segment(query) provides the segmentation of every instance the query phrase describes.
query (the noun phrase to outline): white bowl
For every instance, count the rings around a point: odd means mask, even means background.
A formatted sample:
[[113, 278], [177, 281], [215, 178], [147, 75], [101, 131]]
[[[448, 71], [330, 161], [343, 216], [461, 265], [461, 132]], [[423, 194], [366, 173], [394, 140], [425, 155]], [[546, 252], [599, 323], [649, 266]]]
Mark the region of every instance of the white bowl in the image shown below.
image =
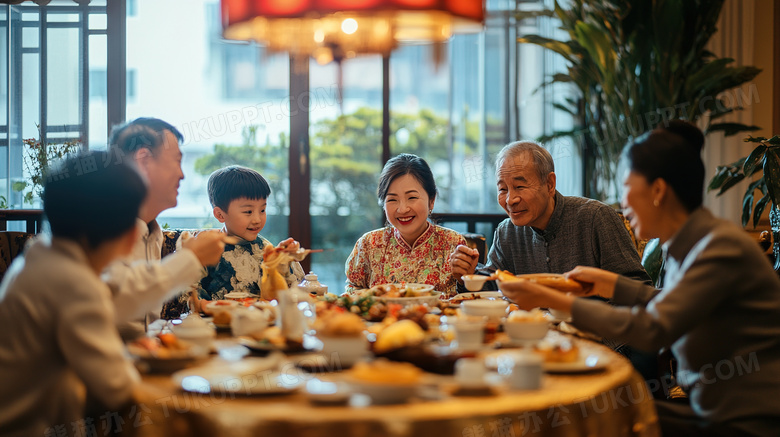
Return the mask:
[[524, 342], [533, 341], [539, 341], [545, 337], [549, 328], [549, 323], [546, 321], [517, 321], [505, 320], [503, 326], [504, 326], [504, 330], [511, 339]]
[[181, 324], [174, 326], [172, 330], [176, 337], [190, 343], [194, 346], [194, 355], [205, 355], [209, 353], [213, 345], [213, 341], [216, 336], [215, 330], [206, 323], [206, 322], [196, 315], [191, 315], [184, 319]]
[[462, 276], [465, 288], [469, 291], [476, 292], [482, 290], [483, 287], [486, 281], [489, 279], [488, 276], [480, 275], [466, 275]]
[[461, 310], [465, 315], [474, 316], [485, 316], [493, 321], [497, 321], [504, 317], [509, 304], [509, 302], [502, 300], [489, 300], [479, 299], [477, 300], [471, 300], [463, 301], [461, 305]]
[[366, 394], [372, 399], [372, 403], [377, 404], [393, 404], [404, 403], [416, 394], [418, 384], [382, 384], [362, 381], [350, 376], [347, 380], [355, 392]]

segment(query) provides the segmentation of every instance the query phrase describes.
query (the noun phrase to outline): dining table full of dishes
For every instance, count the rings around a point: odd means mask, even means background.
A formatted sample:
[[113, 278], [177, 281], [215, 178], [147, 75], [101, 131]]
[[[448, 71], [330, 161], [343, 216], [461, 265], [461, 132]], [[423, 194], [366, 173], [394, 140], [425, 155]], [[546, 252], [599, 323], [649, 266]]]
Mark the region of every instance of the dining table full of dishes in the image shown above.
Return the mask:
[[503, 298], [501, 292], [467, 292], [448, 299], [425, 284], [386, 284], [340, 296], [329, 294], [317, 295], [292, 287], [270, 302], [238, 291], [203, 307], [207, 313], [183, 315], [181, 319], [151, 324], [148, 336], [127, 346], [142, 375], [142, 383], [121, 434], [129, 436], [334, 436], [410, 436], [437, 435], [473, 437], [490, 436], [659, 436], [660, 432], [652, 397], [646, 384], [627, 359], [572, 326], [565, 313], [553, 315], [541, 308], [525, 312]]

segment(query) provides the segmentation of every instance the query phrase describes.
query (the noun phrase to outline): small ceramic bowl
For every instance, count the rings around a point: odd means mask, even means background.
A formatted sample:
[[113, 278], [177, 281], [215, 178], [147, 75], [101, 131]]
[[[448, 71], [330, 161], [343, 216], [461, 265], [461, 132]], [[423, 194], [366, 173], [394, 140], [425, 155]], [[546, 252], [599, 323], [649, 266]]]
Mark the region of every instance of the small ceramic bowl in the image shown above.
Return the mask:
[[503, 324], [504, 330], [511, 339], [516, 341], [527, 342], [540, 341], [545, 337], [548, 331], [549, 327], [548, 321], [514, 321], [506, 319]]
[[489, 278], [483, 275], [463, 275], [462, 278], [465, 288], [469, 291], [475, 292], [482, 290], [482, 289]]
[[478, 299], [476, 300], [470, 300], [462, 302], [461, 310], [465, 315], [472, 316], [485, 316], [492, 321], [499, 321], [505, 315], [509, 302], [502, 300], [496, 300]]

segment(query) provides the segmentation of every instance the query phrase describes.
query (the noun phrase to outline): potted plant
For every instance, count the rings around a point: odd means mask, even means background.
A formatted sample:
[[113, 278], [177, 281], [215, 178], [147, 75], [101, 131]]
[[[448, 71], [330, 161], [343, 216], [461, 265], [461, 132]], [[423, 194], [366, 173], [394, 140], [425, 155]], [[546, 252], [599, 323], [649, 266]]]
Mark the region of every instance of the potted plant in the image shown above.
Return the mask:
[[[579, 95], [556, 103], [555, 107], [572, 115], [577, 122], [572, 130], [555, 133], [540, 139], [544, 141], [559, 137], [570, 136], [582, 141], [584, 166], [583, 182], [586, 196], [604, 200], [615, 198], [618, 191], [617, 170], [620, 154], [627, 143], [665, 120], [677, 118], [696, 121], [706, 114], [705, 134], [719, 130], [729, 135], [755, 130], [759, 127], [721, 121], [721, 117], [740, 109], [739, 104], [731, 105], [719, 94], [752, 80], [761, 70], [751, 66], [732, 66], [733, 59], [717, 57], [705, 47], [717, 29], [716, 25], [724, 0], [657, 1], [651, 0], [571, 0], [565, 9], [555, 2], [555, 9], [546, 13], [560, 20], [560, 28], [567, 33], [567, 38], [558, 40], [537, 35], [526, 35], [518, 39], [519, 43], [531, 43], [560, 54], [567, 62], [567, 72], [555, 74], [547, 85], [563, 83], [575, 85]], [[531, 13], [518, 13], [519, 18], [538, 19], [539, 11]]]
[[39, 139], [31, 138], [23, 139], [24, 151], [23, 161], [25, 170], [29, 175], [29, 180], [21, 180], [12, 183], [12, 190], [24, 193], [22, 203], [33, 204], [36, 197], [39, 198], [42, 193], [45, 173], [49, 165], [71, 154], [78, 153], [81, 148], [80, 140], [72, 140], [59, 143], [52, 143], [47, 141], [41, 129], [41, 125], [36, 125], [39, 133]]
[[[718, 195], [722, 194], [746, 178], [750, 179], [760, 175], [749, 184], [743, 197], [742, 220], [742, 225], [746, 227], [751, 218], [755, 229], [766, 207], [771, 204], [769, 217], [772, 230], [773, 251], [775, 262], [775, 270], [780, 271], [780, 212], [778, 208], [780, 197], [780, 136], [776, 135], [770, 138], [749, 136], [743, 141], [757, 144], [750, 154], [730, 164], [717, 167], [716, 172], [708, 186], [708, 191], [719, 190]], [[761, 197], [755, 202], [755, 192], [761, 193]]]

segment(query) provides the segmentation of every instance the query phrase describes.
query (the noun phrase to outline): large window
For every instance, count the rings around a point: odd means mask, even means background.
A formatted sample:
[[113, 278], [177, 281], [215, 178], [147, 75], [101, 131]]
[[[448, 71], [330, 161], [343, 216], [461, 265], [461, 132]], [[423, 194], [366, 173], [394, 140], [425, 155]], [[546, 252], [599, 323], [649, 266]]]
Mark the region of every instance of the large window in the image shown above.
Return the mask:
[[[96, 1], [81, 5], [69, 0], [55, 0], [43, 8], [31, 2], [25, 2], [18, 5], [4, 5], [0, 7], [0, 95], [3, 99], [0, 106], [0, 201], [12, 208], [38, 208], [41, 202], [35, 197], [25, 201], [25, 194], [32, 189], [23, 183], [31, 178], [27, 167], [24, 163], [26, 152], [23, 146], [23, 139], [41, 140], [38, 125], [46, 143], [59, 143], [78, 140], [84, 147], [105, 148], [107, 136], [105, 76], [106, 68], [106, 0]], [[24, 225], [11, 223], [9, 227]]]
[[[383, 58], [376, 56], [361, 57], [325, 66], [308, 63], [308, 102], [291, 96], [291, 83], [298, 85], [288, 54], [269, 53], [256, 45], [227, 42], [221, 39], [219, 0], [126, 0], [126, 67], [124, 74], [126, 120], [141, 116], [159, 117], [177, 126], [184, 135], [184, 175], [177, 206], [160, 214], [160, 224], [178, 228], [220, 227], [212, 215], [205, 184], [213, 169], [237, 163], [257, 169], [271, 183], [267, 225], [261, 234], [276, 244], [302, 223], [312, 248], [334, 249], [311, 256], [311, 267], [332, 290], [340, 290], [345, 281], [344, 263], [356, 240], [364, 233], [383, 225], [384, 218], [375, 194], [382, 161]], [[517, 21], [515, 9], [539, 9], [544, 1], [489, 0], [485, 32], [472, 35], [458, 35], [440, 47], [437, 65], [430, 45], [400, 47], [389, 57], [390, 152], [414, 152], [429, 162], [435, 174], [440, 194], [434, 212], [501, 214], [496, 198], [493, 161], [498, 150], [509, 141], [528, 139], [568, 127], [572, 121], [553, 112], [552, 102], [565, 90], [548, 89], [533, 93], [540, 83], [561, 65], [551, 54], [533, 46], [517, 46], [516, 37], [526, 33], [552, 34], [556, 26], [545, 17]], [[42, 122], [51, 138], [83, 138], [90, 147], [105, 147], [112, 83], [117, 83], [107, 59], [107, 24], [106, 1], [91, 1], [87, 7], [68, 0], [59, 0], [44, 8], [31, 3], [0, 8], [2, 51], [0, 91], [8, 103], [0, 108], [0, 187], [16, 207], [22, 206], [9, 184], [24, 177], [21, 138], [36, 136], [35, 123]], [[559, 190], [565, 194], [581, 194], [579, 154], [575, 146], [561, 142], [548, 145], [556, 159]], [[310, 166], [304, 212], [291, 215], [301, 199], [295, 175], [292, 189], [289, 168], [300, 162]], [[308, 144], [301, 154], [291, 140], [302, 132], [290, 130], [291, 120], [303, 111], [308, 117]], [[487, 224], [476, 230], [490, 238], [493, 229]], [[39, 40], [44, 34], [48, 47]]]

